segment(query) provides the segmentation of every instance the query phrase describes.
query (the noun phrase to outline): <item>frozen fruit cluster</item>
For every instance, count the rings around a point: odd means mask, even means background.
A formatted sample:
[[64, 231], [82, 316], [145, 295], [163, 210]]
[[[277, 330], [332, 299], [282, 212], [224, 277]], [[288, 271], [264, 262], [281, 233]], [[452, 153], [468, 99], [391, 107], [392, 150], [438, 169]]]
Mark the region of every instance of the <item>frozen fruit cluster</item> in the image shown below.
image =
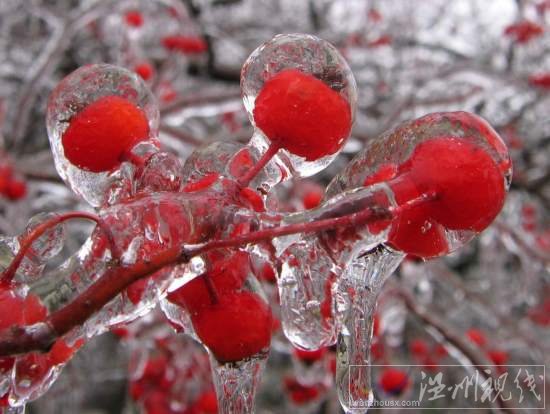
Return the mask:
[[[310, 175], [326, 167], [338, 154], [352, 130], [356, 95], [354, 78], [343, 58], [331, 44], [310, 35], [279, 35], [253, 52], [242, 69], [242, 96], [255, 131], [248, 144], [218, 143], [197, 150], [185, 161], [159, 149], [157, 105], [142, 79], [132, 72], [110, 65], [91, 65], [79, 69], [63, 80], [52, 94], [48, 105], [47, 126], [57, 171], [70, 188], [96, 208], [96, 215], [79, 214], [98, 223], [88, 241], [58, 272], [42, 273], [44, 267], [31, 265], [24, 247], [52, 239], [51, 233], [28, 232], [10, 246], [11, 254], [26, 255], [14, 278], [5, 278], [5, 296], [19, 309], [3, 327], [55, 322], [65, 326], [75, 319], [82, 323], [63, 332], [48, 354], [19, 356], [12, 368], [7, 362], [5, 375], [15, 386], [28, 375], [18, 367], [28, 358], [38, 358], [45, 374], [66, 362], [83, 339], [143, 316], [159, 302], [170, 323], [178, 330], [200, 341], [209, 351], [220, 410], [227, 413], [251, 404], [269, 348], [280, 321], [285, 335], [298, 349], [299, 360], [314, 363], [320, 356], [306, 353], [337, 343], [347, 349], [339, 354], [355, 359], [369, 354], [374, 300], [368, 293], [377, 291], [381, 283], [369, 290], [354, 278], [375, 273], [389, 275], [406, 254], [427, 258], [444, 255], [458, 248], [488, 226], [501, 209], [508, 185], [511, 167], [506, 148], [494, 130], [483, 120], [469, 113], [436, 113], [405, 123], [371, 141], [331, 183], [324, 195], [314, 191], [304, 198], [305, 211], [290, 213], [277, 210], [276, 200], [266, 198], [272, 188], [286, 179]], [[150, 360], [142, 377], [133, 384], [134, 398], [155, 405], [162, 399], [155, 384], [170, 381], [163, 354]], [[294, 402], [313, 400], [323, 387], [304, 385], [302, 380], [285, 383]], [[42, 381], [39, 391], [22, 395], [10, 392], [8, 404], [19, 405], [45, 391], [52, 381]], [[383, 378], [383, 387], [391, 393], [405, 389], [405, 381], [395, 372]], [[49, 278], [58, 282], [35, 298], [32, 281]], [[347, 380], [341, 356], [336, 368], [337, 385], [341, 390]], [[138, 16], [128, 15], [127, 23], [138, 28], [142, 24]], [[66, 316], [73, 302], [80, 314]], [[48, 310], [39, 304], [48, 297]]]

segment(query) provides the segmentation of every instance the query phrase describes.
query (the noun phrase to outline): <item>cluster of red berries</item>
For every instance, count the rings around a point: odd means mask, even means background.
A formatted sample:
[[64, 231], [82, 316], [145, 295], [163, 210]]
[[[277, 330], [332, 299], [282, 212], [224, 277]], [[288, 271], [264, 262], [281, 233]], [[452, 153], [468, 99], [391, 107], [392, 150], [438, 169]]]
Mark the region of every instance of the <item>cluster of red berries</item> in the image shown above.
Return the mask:
[[[418, 144], [407, 161], [399, 165], [386, 164], [364, 181], [366, 186], [386, 181], [394, 192], [396, 200], [401, 206], [426, 194], [431, 198], [423, 204], [402, 210], [390, 224], [389, 244], [410, 254], [425, 257], [442, 255], [449, 251], [445, 230], [459, 230], [482, 231], [494, 218], [504, 202], [505, 186], [501, 169], [485, 150], [466, 140], [442, 136]], [[191, 316], [197, 336], [206, 344], [221, 362], [242, 360], [268, 348], [271, 331], [271, 313], [266, 303], [254, 293], [242, 289], [251, 270], [247, 253], [230, 251], [210, 255], [211, 268], [201, 277], [197, 278], [170, 295], [170, 300], [186, 308]], [[276, 148], [283, 148], [310, 161], [335, 153], [343, 146], [351, 127], [351, 114], [349, 105], [342, 96], [313, 76], [294, 69], [282, 71], [266, 81], [256, 100], [253, 120]], [[105, 96], [91, 103], [74, 117], [62, 138], [65, 155], [72, 164], [87, 171], [102, 172], [115, 169], [128, 158], [132, 147], [149, 136], [148, 122], [142, 110], [126, 99], [118, 96]], [[219, 175], [212, 173], [184, 187], [185, 192], [203, 191], [219, 179]], [[256, 211], [263, 211], [263, 202], [254, 190], [243, 188], [240, 193]], [[321, 194], [310, 194], [304, 199], [307, 207], [313, 207], [320, 202]], [[143, 286], [136, 286], [138, 294], [134, 301], [138, 301]]]
[[[165, 249], [179, 259], [182, 245], [204, 243], [225, 236], [229, 246], [200, 252], [205, 264], [205, 271], [168, 295], [171, 304], [184, 310], [191, 320], [193, 335], [205, 345], [218, 363], [223, 364], [264, 357], [269, 349], [274, 325], [271, 309], [255, 279], [276, 279], [276, 266], [269, 259], [259, 265], [251, 253], [229, 243], [230, 239], [248, 235], [258, 228], [257, 223], [225, 221], [221, 230], [214, 213], [225, 208], [244, 209], [256, 220], [266, 209], [262, 192], [248, 185], [281, 149], [307, 164], [338, 154], [350, 133], [353, 119], [353, 106], [346, 94], [307, 71], [295, 68], [285, 68], [263, 80], [252, 112], [254, 123], [271, 145], [257, 162], [250, 147], [241, 148], [229, 157], [223, 171], [200, 171], [197, 176], [157, 182], [143, 189], [137, 182], [135, 191], [101, 211], [101, 220], [115, 236], [111, 246], [114, 259], [122, 259], [114, 251], [129, 249], [134, 240], [139, 240], [137, 251], [131, 251], [134, 262], [147, 265]], [[443, 255], [451, 250], [448, 232], [461, 231], [477, 234], [490, 224], [502, 207], [506, 191], [505, 176], [510, 168], [505, 147], [489, 126], [468, 114], [454, 114], [460, 126], [460, 134], [439, 133], [411, 145], [408, 156], [396, 163], [382, 163], [374, 173], [365, 178], [363, 168], [359, 187], [386, 183], [395, 198], [395, 206], [368, 206], [388, 209], [383, 219], [368, 217], [375, 221], [359, 225], [380, 232], [387, 229], [387, 243], [397, 250], [424, 258]], [[137, 178], [156, 155], [137, 155], [136, 145], [151, 140], [152, 128], [144, 110], [124, 94], [113, 91], [96, 98], [73, 116], [59, 138], [65, 161], [73, 168], [93, 173], [114, 173], [126, 162], [133, 164]], [[144, 376], [132, 385], [132, 394], [155, 412], [170, 413], [161, 401], [163, 397], [155, 385], [171, 386], [167, 365], [162, 356], [151, 360]], [[13, 300], [19, 306], [16, 318], [3, 324], [0, 328], [42, 321], [47, 313], [33, 295], [17, 302], [14, 288], [5, 290], [6, 301]], [[133, 283], [124, 293], [131, 303], [138, 307], [149, 287], [166, 275], [160, 272]], [[77, 346], [69, 347], [61, 338], [47, 355], [30, 354], [22, 358], [43, 358], [47, 367], [65, 362]], [[320, 314], [327, 326], [334, 323], [332, 290], [339, 278], [335, 273], [324, 281], [324, 299], [320, 306]], [[399, 372], [388, 371], [381, 376], [381, 387], [390, 394], [401, 393], [408, 385], [408, 379]], [[319, 391], [289, 380], [286, 385], [294, 402], [315, 399]], [[164, 39], [164, 46], [174, 50], [200, 47], [180, 37]], [[325, 350], [312, 353], [297, 351], [297, 357], [303, 362], [312, 364], [322, 358]], [[322, 196], [318, 191], [304, 195], [304, 207], [313, 209], [321, 203]], [[357, 216], [375, 211], [370, 209], [336, 218], [348, 228], [355, 225]], [[155, 236], [142, 238], [142, 229], [128, 229], [128, 221], [119, 217], [129, 217]], [[481, 135], [481, 142], [471, 139], [466, 131], [472, 129]], [[142, 24], [136, 16], [130, 16], [129, 24], [137, 26]], [[274, 247], [265, 237], [262, 242], [271, 253]], [[91, 254], [102, 241], [96, 239]], [[193, 204], [192, 211], [186, 209], [185, 203]], [[102, 251], [110, 247], [103, 242]]]

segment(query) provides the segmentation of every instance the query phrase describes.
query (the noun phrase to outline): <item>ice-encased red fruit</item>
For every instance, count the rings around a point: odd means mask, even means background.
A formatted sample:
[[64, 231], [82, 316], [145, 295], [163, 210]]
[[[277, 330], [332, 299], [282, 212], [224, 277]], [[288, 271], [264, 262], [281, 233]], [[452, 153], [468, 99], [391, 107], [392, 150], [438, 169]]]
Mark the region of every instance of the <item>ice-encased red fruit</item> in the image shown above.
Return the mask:
[[140, 108], [126, 98], [114, 95], [109, 95], [98, 99], [87, 106], [81, 111], [73, 116], [68, 127], [61, 138], [65, 156], [72, 164], [81, 169], [93, 172], [103, 172], [112, 170], [120, 164], [125, 153], [129, 151], [139, 142], [147, 139], [149, 134], [149, 127], [146, 115]]
[[220, 363], [235, 362], [251, 357], [269, 348], [271, 338], [272, 316], [269, 306], [256, 294], [247, 291], [231, 293], [221, 297], [217, 303], [204, 308], [192, 317], [193, 326], [199, 338], [210, 350]]
[[433, 199], [411, 208], [407, 208], [399, 214], [392, 224], [389, 237], [390, 244], [407, 253], [423, 257], [437, 256], [446, 253], [448, 248], [444, 230], [468, 230], [479, 232], [486, 228], [494, 219], [501, 209], [504, 202], [506, 192], [504, 178], [498, 165], [483, 148], [466, 140], [448, 137], [439, 137], [419, 143], [410, 158], [400, 166], [398, 175], [390, 184], [395, 194], [397, 202], [401, 204], [423, 195], [433, 195]]
[[350, 132], [352, 119], [349, 103], [337, 92], [315, 77], [295, 69], [289, 69], [280, 72], [265, 83], [256, 100], [253, 114], [255, 123], [259, 127], [272, 143], [286, 149], [291, 153], [306, 158], [309, 162], [336, 153], [343, 145]]

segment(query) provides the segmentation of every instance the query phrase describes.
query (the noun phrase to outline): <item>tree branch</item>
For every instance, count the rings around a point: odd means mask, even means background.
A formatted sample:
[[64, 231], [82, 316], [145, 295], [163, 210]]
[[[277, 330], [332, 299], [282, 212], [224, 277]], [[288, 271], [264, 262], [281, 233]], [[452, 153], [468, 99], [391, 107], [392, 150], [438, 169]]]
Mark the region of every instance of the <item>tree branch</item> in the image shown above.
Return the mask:
[[291, 234], [319, 232], [340, 227], [353, 227], [377, 221], [390, 219], [403, 210], [412, 206], [428, 201], [431, 196], [424, 196], [395, 208], [389, 208], [377, 206], [366, 207], [358, 212], [331, 218], [320, 219], [310, 222], [298, 223], [256, 231], [229, 239], [216, 240], [196, 245], [173, 246], [160, 252], [150, 260], [142, 261], [130, 266], [122, 266], [118, 260], [113, 260], [104, 274], [84, 292], [66, 306], [52, 313], [43, 322], [30, 326], [16, 326], [0, 331], [0, 357], [35, 351], [47, 352], [58, 337], [63, 336], [77, 326], [82, 324], [130, 285], [138, 280], [150, 276], [164, 267], [187, 262], [193, 257], [213, 249], [224, 248], [234, 248], [248, 244], [252, 244]]

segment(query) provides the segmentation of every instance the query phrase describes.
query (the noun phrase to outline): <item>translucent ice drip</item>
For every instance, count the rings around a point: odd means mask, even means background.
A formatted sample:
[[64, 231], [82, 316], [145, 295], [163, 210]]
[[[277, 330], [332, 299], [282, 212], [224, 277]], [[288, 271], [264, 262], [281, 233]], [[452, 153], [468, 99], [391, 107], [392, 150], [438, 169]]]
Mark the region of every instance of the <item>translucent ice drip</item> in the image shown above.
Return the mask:
[[254, 413], [254, 400], [260, 381], [261, 375], [265, 367], [266, 358], [252, 358], [248, 360], [234, 364], [219, 364], [214, 357], [210, 358], [213, 379], [218, 400], [218, 412], [221, 414], [250, 414]]
[[389, 277], [404, 258], [404, 254], [390, 250], [382, 245], [355, 259], [343, 275], [338, 284], [337, 301], [346, 304], [346, 311], [339, 320], [337, 347], [337, 362], [336, 381], [338, 396], [341, 404], [346, 413], [367, 413], [366, 403], [371, 404], [373, 399], [370, 374], [370, 350], [373, 332], [373, 317], [377, 298], [385, 281]]
[[[15, 406], [23, 406], [29, 401], [37, 399], [49, 390], [61, 372], [63, 366], [58, 366], [52, 367], [46, 370], [43, 375], [37, 378], [36, 374], [26, 375], [21, 371], [31, 371], [33, 364], [40, 365], [40, 362], [34, 362], [31, 356], [25, 356], [17, 359], [14, 369], [14, 375], [12, 381], [12, 389], [9, 396], [10, 405]], [[24, 367], [22, 370], [20, 367]]]
[[316, 237], [306, 241], [298, 242], [289, 247], [282, 256], [283, 264], [278, 284], [281, 307], [281, 321], [286, 337], [297, 347], [311, 350], [334, 344], [336, 338], [332, 310], [332, 287], [341, 271], [335, 264], [320, 245]]
[[[297, 347], [310, 350], [334, 344], [336, 339], [334, 320], [338, 312], [332, 294], [349, 260], [360, 252], [370, 249], [385, 240], [386, 231], [376, 231], [367, 224], [351, 229], [336, 230], [319, 234], [300, 241], [295, 235], [274, 240], [275, 245], [279, 250], [284, 248], [281, 258], [283, 265], [278, 285], [281, 302], [281, 316], [283, 328], [288, 339]], [[389, 207], [393, 202], [390, 194], [384, 186], [373, 186], [369, 188], [355, 190], [344, 193], [330, 199], [317, 209], [288, 216], [284, 223], [302, 222], [310, 220], [328, 218], [358, 212], [371, 207]]]

